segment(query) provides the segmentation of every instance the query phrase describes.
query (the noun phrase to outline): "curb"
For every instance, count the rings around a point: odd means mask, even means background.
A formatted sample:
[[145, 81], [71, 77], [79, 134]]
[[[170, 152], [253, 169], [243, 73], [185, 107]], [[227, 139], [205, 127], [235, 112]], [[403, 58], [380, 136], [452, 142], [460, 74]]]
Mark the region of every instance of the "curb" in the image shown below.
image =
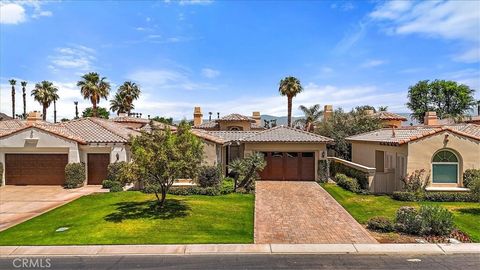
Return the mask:
[[39, 256], [113, 256], [120, 255], [124, 256], [133, 255], [194, 255], [229, 254], [382, 254], [386, 255], [391, 254], [439, 254], [443, 255], [456, 254], [480, 254], [480, 244], [474, 243], [465, 243], [463, 244], [230, 244], [158, 245], [96, 245], [74, 246], [0, 246], [0, 257]]

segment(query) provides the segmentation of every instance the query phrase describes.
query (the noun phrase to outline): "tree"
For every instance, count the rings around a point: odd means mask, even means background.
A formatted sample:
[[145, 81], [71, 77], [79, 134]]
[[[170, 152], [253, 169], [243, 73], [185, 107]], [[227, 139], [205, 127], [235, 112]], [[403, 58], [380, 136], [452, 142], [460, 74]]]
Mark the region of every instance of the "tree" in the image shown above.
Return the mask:
[[14, 119], [16, 118], [15, 113], [15, 90], [16, 80], [12, 79], [10, 80], [9, 81], [9, 82], [12, 88], [11, 94], [12, 96], [12, 118]]
[[60, 96], [56, 95], [53, 97], [54, 111], [54, 123], [58, 122], [57, 121], [57, 114], [56, 105], [56, 101], [57, 101], [59, 97]]
[[[107, 109], [103, 107], [97, 107], [97, 114], [99, 118], [109, 119], [109, 113]], [[93, 110], [93, 108], [91, 107], [87, 107], [82, 113], [82, 117], [94, 117]]]
[[154, 116], [156, 117], [151, 118], [151, 120], [165, 124], [169, 125], [173, 125], [173, 118], [171, 117], [167, 118], [167, 117]]
[[250, 191], [254, 182], [259, 178], [259, 173], [266, 167], [266, 162], [263, 154], [259, 153], [254, 153], [242, 159], [238, 159], [234, 160], [228, 165], [231, 170], [235, 185], [234, 191], [240, 188]]
[[340, 108], [334, 111], [334, 115], [329, 119], [321, 122], [316, 126], [315, 133], [332, 138], [336, 144], [327, 146], [334, 151], [336, 156], [347, 160], [351, 160], [351, 145], [344, 139], [347, 137], [366, 132], [373, 131], [382, 127], [380, 119], [366, 115], [362, 109], [355, 109], [347, 113]]
[[31, 95], [33, 96], [35, 101], [39, 102], [42, 106], [42, 115], [44, 122], [46, 119], [47, 109], [51, 104], [53, 101], [58, 99], [59, 97], [57, 93], [59, 89], [55, 87], [52, 82], [48, 81], [43, 81], [41, 82], [36, 84], [34, 89], [31, 91]]
[[287, 96], [287, 100], [288, 102], [287, 106], [288, 114], [288, 126], [291, 127], [292, 109], [292, 103], [293, 97], [294, 97], [298, 94], [303, 91], [303, 88], [300, 82], [297, 78], [290, 76], [286, 77], [280, 81], [279, 86], [279, 91], [282, 96]]
[[133, 105], [133, 101], [139, 98], [141, 91], [139, 87], [136, 83], [130, 81], [126, 81], [119, 87], [118, 92], [123, 99], [126, 106], [126, 111], [129, 115], [134, 106]]
[[136, 169], [136, 174], [140, 176], [145, 186], [145, 188], [154, 192], [158, 203], [158, 207], [163, 207], [166, 197], [167, 192], [176, 179], [185, 178], [195, 178], [199, 172], [203, 157], [203, 147], [202, 143], [196, 136], [192, 134], [190, 128], [186, 122], [181, 122], [176, 133], [172, 133], [168, 128], [164, 131], [142, 132], [140, 136], [132, 137], [130, 141], [133, 165]]
[[356, 106], [354, 109], [355, 111], [364, 113], [365, 111], [369, 110], [374, 112], [375, 114], [376, 112], [376, 111], [375, 107], [374, 107], [370, 105], [364, 105], [360, 106]]
[[23, 105], [23, 119], [26, 119], [27, 115], [26, 110], [26, 89], [27, 83], [26, 81], [22, 81], [21, 83], [22, 89]]
[[304, 117], [295, 121], [296, 124], [299, 124], [303, 126], [304, 130], [309, 131], [309, 132], [313, 131], [315, 124], [317, 124], [320, 120], [321, 116], [323, 115], [323, 111], [320, 109], [320, 105], [319, 104], [315, 104], [315, 105], [308, 107], [308, 108], [302, 105], [299, 106], [299, 109], [304, 113]]
[[107, 99], [110, 89], [110, 83], [106, 82], [106, 77], [100, 77], [98, 73], [94, 72], [90, 72], [82, 76], [82, 80], [78, 81], [76, 85], [80, 87], [84, 99], [90, 99], [92, 106], [93, 117], [98, 117], [97, 105], [101, 98]]
[[406, 105], [412, 112], [412, 117], [421, 123], [423, 123], [425, 113], [429, 111], [435, 111], [440, 119], [451, 117], [462, 117], [475, 104], [475, 100], [473, 96], [474, 90], [469, 88], [469, 86], [452, 81], [439, 80], [435, 80], [431, 82], [427, 80], [423, 80], [414, 85], [409, 87], [408, 96], [409, 101]]
[[377, 111], [381, 111], [382, 112], [383, 111], [384, 112], [388, 111], [388, 106], [379, 106]]
[[125, 113], [126, 112], [130, 110], [128, 109], [133, 109], [133, 105], [132, 104], [132, 108], [129, 108], [121, 94], [117, 92], [112, 100], [110, 100], [110, 110], [118, 115], [121, 113]]

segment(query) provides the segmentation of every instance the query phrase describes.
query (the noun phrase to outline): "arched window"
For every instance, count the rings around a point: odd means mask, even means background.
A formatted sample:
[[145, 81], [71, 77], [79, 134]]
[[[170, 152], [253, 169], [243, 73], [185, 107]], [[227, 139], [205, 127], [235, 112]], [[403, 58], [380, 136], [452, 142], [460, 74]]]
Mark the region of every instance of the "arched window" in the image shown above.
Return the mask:
[[457, 183], [459, 175], [459, 160], [455, 153], [447, 150], [441, 150], [435, 154], [432, 160], [432, 183]]
[[242, 127], [236, 126], [229, 126], [228, 129], [230, 131], [242, 131], [243, 129]]

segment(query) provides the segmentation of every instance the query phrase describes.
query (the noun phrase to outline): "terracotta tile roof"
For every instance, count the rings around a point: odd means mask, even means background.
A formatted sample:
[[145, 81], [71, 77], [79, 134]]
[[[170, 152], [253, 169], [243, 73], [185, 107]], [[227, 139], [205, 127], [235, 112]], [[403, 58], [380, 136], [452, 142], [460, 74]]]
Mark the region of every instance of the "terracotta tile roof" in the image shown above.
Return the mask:
[[70, 130], [64, 127], [57, 124], [53, 124], [45, 122], [39, 122], [27, 123], [26, 121], [22, 121], [17, 119], [13, 120], [3, 121], [0, 122], [0, 137], [2, 137], [13, 134], [32, 127], [72, 140], [76, 141], [82, 144], [88, 143], [81, 137], [76, 134]]
[[213, 120], [217, 122], [222, 121], [246, 121], [253, 122], [254, 124], [255, 120], [253, 118], [249, 117], [239, 114], [233, 113], [235, 114], [231, 114], [227, 115], [215, 120]]
[[226, 141], [238, 141], [246, 137], [256, 134], [261, 131], [208, 131], [209, 135], [215, 136], [221, 138]]
[[287, 142], [310, 143], [324, 143], [333, 142], [333, 140], [329, 138], [313, 133], [308, 132], [298, 129], [282, 126], [278, 126], [273, 128], [265, 130], [249, 136], [245, 137], [240, 141], [245, 142]]
[[148, 119], [136, 117], [126, 116], [120, 116], [110, 119], [115, 122], [123, 122], [138, 123], [142, 123], [146, 124], [150, 122], [150, 120]]
[[133, 136], [139, 134], [139, 132], [126, 127], [122, 125], [109, 120], [98, 118], [81, 118], [58, 124], [65, 127], [72, 131], [73, 133], [77, 134], [87, 142], [90, 143], [126, 143], [131, 135]]
[[400, 145], [444, 131], [449, 131], [462, 136], [468, 137], [473, 139], [480, 140], [480, 126], [472, 124], [456, 124], [454, 125], [428, 126], [418, 126], [395, 128], [396, 129], [388, 128], [381, 129], [374, 131], [347, 137], [347, 141], [353, 141], [378, 142], [384, 144]]
[[10, 120], [13, 119], [13, 118], [4, 113], [1, 113], [0, 111], [0, 121]]
[[210, 134], [210, 132], [202, 129], [191, 129], [192, 133], [198, 137], [215, 143], [222, 144], [226, 143], [227, 141], [222, 138], [221, 137]]
[[210, 129], [218, 127], [220, 125], [217, 122], [213, 121], [208, 121], [196, 126], [194, 126], [194, 128], [205, 129]]
[[391, 112], [384, 111], [380, 111], [375, 113], [374, 112], [373, 116], [382, 120], [396, 120], [407, 121], [407, 118], [401, 115], [396, 114]]

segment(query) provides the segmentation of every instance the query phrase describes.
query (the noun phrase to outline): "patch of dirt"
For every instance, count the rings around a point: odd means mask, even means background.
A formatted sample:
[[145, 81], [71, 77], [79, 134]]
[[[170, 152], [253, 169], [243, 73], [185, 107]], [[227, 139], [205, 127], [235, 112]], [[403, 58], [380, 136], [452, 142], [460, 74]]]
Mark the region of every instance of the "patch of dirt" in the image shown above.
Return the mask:
[[369, 230], [369, 233], [380, 243], [417, 243], [415, 239], [419, 239], [420, 237], [411, 236], [411, 235], [402, 234], [394, 232], [388, 233], [382, 233], [374, 231]]

